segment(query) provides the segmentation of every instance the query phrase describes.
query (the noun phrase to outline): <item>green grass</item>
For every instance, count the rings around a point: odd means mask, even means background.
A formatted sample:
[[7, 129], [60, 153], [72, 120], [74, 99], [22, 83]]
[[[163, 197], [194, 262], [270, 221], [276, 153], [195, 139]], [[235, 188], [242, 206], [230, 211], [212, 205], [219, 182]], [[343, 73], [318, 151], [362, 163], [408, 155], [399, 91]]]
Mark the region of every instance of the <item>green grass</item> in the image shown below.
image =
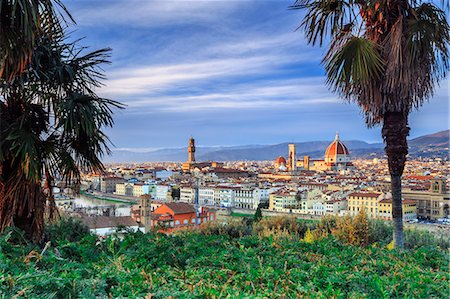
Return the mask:
[[240, 213], [232, 212], [230, 215], [230, 216], [235, 217], [253, 217], [254, 215], [255, 214], [250, 214]]
[[133, 205], [136, 202], [132, 202], [131, 200], [120, 199], [116, 198], [102, 197], [96, 196], [87, 192], [83, 191], [80, 191], [80, 194], [84, 195], [84, 196], [108, 202], [111, 202], [120, 203]]
[[89, 235], [76, 242], [70, 242], [60, 238], [41, 255], [42, 246], [27, 244], [13, 232], [0, 237], [0, 298], [93, 298], [143, 298], [152, 294], [153, 298], [240, 298], [439, 298], [447, 298], [449, 290], [448, 252], [432, 247], [425, 247], [401, 252], [389, 251], [383, 246], [360, 247], [351, 245], [344, 245], [331, 236], [312, 243], [306, 243], [296, 236], [273, 236], [261, 237], [254, 234], [238, 237], [223, 235], [196, 233], [168, 236], [160, 234], [126, 234], [122, 240], [114, 236], [102, 241]]

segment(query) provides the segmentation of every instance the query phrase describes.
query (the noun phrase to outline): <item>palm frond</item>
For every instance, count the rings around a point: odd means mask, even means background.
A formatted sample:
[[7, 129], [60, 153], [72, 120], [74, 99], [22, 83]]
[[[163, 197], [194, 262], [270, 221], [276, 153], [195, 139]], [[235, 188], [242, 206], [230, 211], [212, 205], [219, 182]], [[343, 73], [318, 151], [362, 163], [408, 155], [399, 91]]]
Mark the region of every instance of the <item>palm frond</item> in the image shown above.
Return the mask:
[[32, 57], [32, 51], [36, 43], [36, 38], [42, 34], [51, 35], [54, 29], [61, 26], [61, 21], [65, 21], [65, 17], [73, 21], [72, 17], [60, 0], [54, 2], [62, 9], [63, 13], [59, 14], [55, 9], [54, 3], [50, 0], [0, 0], [0, 77], [11, 81], [15, 75], [25, 71]]
[[406, 24], [407, 30], [405, 50], [407, 54], [407, 63], [405, 66], [409, 71], [410, 76], [409, 83], [407, 87], [410, 91], [410, 95], [413, 107], [419, 107], [422, 103], [424, 99], [428, 99], [433, 93], [434, 89], [438, 82], [446, 76], [449, 69], [449, 65], [450, 27], [444, 11], [432, 4], [428, 3], [423, 4], [414, 8], [411, 15]]
[[299, 27], [304, 29], [308, 42], [314, 45], [318, 42], [321, 46], [327, 37], [343, 31], [345, 26], [351, 26], [353, 22], [352, 22], [350, 6], [349, 2], [342, 0], [319, 0], [315, 1], [309, 0], [298, 0], [289, 8], [294, 9], [301, 9], [306, 10], [306, 14], [302, 22]]
[[385, 66], [382, 58], [379, 52], [379, 47], [371, 41], [361, 37], [351, 36], [342, 42], [335, 43], [330, 48], [323, 61], [327, 75], [327, 83], [335, 90], [343, 94], [347, 94], [352, 92], [353, 86], [366, 84], [381, 77]]

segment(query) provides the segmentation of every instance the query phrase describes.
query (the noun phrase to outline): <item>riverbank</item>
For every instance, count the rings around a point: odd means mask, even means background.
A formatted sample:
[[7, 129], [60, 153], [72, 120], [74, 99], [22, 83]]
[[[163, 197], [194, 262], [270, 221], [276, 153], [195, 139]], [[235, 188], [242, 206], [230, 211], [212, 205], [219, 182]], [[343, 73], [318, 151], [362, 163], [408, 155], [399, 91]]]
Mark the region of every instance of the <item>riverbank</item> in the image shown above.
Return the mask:
[[99, 200], [111, 202], [128, 204], [132, 205], [136, 203], [137, 203], [137, 199], [127, 199], [114, 196], [116, 195], [111, 194], [105, 195], [97, 192], [95, 193], [90, 193], [83, 190], [79, 192], [81, 193], [80, 194], [87, 197]]

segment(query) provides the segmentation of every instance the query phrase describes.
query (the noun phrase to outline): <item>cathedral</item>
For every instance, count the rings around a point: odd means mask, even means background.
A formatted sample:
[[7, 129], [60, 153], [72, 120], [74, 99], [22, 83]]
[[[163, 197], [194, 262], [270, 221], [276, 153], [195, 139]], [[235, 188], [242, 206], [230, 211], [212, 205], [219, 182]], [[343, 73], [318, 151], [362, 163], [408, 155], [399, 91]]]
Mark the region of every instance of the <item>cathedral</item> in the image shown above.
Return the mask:
[[336, 171], [352, 169], [353, 165], [351, 161], [349, 151], [343, 142], [339, 140], [339, 136], [337, 133], [334, 140], [326, 149], [324, 159], [312, 159], [308, 156], [304, 156], [302, 161], [296, 158], [296, 144], [289, 144], [288, 149], [288, 159], [287, 163], [284, 157], [278, 157], [275, 161], [275, 168], [280, 171], [285, 171], [294, 172], [298, 170], [325, 171]]

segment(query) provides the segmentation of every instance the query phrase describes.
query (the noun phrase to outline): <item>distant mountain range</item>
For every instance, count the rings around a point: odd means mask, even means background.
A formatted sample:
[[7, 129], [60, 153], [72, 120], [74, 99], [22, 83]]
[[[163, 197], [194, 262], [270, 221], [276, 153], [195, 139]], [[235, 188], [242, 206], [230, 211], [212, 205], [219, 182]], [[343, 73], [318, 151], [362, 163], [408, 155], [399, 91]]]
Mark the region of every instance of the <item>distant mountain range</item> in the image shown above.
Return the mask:
[[[287, 156], [288, 147], [288, 143], [282, 143], [273, 145], [252, 145], [220, 147], [196, 147], [196, 157], [198, 161], [225, 161], [248, 160], [272, 160], [279, 156]], [[106, 163], [136, 162], [177, 161], [185, 161], [187, 158], [187, 147], [181, 148], [172, 148], [162, 149], [145, 152], [135, 152], [127, 150], [114, 150], [112, 155], [104, 159]], [[449, 149], [450, 129], [436, 133], [422, 136], [409, 140], [410, 155], [414, 157], [418, 156], [429, 157], [448, 157], [449, 153]], [[350, 151], [352, 157], [381, 157], [384, 153], [384, 145], [381, 143], [369, 143], [358, 140], [342, 140]], [[327, 141], [320, 141], [302, 142], [296, 143], [298, 156], [310, 155], [313, 158], [322, 158], [327, 147], [332, 140]]]

